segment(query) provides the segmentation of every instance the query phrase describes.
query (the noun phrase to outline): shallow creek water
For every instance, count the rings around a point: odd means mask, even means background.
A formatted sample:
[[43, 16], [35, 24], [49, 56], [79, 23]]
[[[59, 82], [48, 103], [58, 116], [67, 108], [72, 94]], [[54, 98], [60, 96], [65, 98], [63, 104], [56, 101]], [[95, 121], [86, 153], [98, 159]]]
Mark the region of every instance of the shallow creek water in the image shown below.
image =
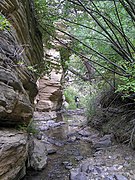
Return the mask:
[[61, 122], [62, 120], [65, 124], [61, 125], [57, 127], [53, 127], [48, 130], [44, 131], [44, 135], [48, 137], [49, 137], [50, 141], [53, 145], [56, 150], [56, 153], [48, 155], [48, 162], [46, 167], [43, 171], [39, 172], [32, 171], [28, 171], [27, 175], [24, 180], [68, 180], [69, 178], [69, 170], [77, 165], [79, 162], [81, 160], [91, 156], [91, 145], [90, 143], [80, 139], [76, 135], [77, 132], [83, 128], [86, 124], [86, 117], [81, 115], [73, 115], [71, 116], [66, 116], [58, 117], [56, 121], [57, 122]]

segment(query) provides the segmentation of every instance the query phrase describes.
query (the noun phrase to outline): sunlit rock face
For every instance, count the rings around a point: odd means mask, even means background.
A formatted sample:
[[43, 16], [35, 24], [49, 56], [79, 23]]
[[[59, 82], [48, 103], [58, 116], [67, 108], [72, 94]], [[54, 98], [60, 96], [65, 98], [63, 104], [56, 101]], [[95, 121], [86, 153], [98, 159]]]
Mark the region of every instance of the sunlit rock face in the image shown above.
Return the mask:
[[[64, 77], [65, 69], [64, 64], [66, 64], [66, 62], [70, 55], [70, 53], [67, 47], [68, 46], [70, 46], [71, 42], [71, 41], [68, 36], [67, 36], [63, 33], [56, 31], [57, 39], [59, 39], [59, 41], [55, 39], [52, 39], [50, 43], [52, 48], [48, 49], [47, 47], [44, 47], [44, 55], [48, 63], [49, 61], [53, 68], [51, 70], [51, 74], [50, 72], [49, 76], [44, 76], [38, 80], [37, 84], [38, 86], [39, 92], [35, 100], [35, 115], [34, 113], [36, 120], [39, 116], [42, 120], [44, 117], [44, 120], [52, 119], [56, 117], [56, 112], [60, 110], [62, 106], [63, 98], [63, 94], [62, 87], [64, 83]], [[62, 28], [65, 32], [67, 27], [66, 27], [62, 21], [54, 24], [58, 27], [57, 28]], [[38, 113], [38, 112], [42, 112], [43, 113]], [[64, 45], [65, 43], [66, 47]]]
[[37, 64], [40, 64], [43, 54], [41, 35], [37, 27], [36, 21], [34, 15], [33, 4], [31, 0], [4, 0], [0, 2], [0, 8], [2, 13], [10, 22], [12, 27], [11, 27], [10, 31], [5, 30], [0, 32], [0, 93], [1, 91], [0, 98], [0, 126], [5, 126], [16, 125], [22, 123], [28, 123], [32, 116], [34, 107], [33, 104], [34, 98], [37, 93], [36, 78], [32, 71], [29, 70], [29, 67], [32, 67]]
[[[46, 112], [45, 116], [46, 116], [47, 120], [48, 119], [54, 118], [56, 115], [56, 111], [60, 109], [61, 108], [62, 100], [62, 90], [61, 81], [63, 73], [62, 74], [62, 69], [60, 66], [58, 72], [54, 69], [51, 71], [50, 76], [45, 76], [38, 80], [37, 84], [38, 86], [39, 92], [35, 100], [36, 106], [35, 110], [41, 112]], [[45, 52], [48, 56], [50, 61], [54, 63], [55, 65], [60, 63], [60, 53], [58, 50], [54, 49], [49, 49], [51, 50], [46, 50]]]
[[60, 81], [59, 82], [61, 75], [59, 74], [54, 73], [56, 72], [51, 72], [51, 79], [49, 79], [49, 78], [45, 76], [39, 80], [39, 90], [38, 99], [39, 101], [36, 108], [39, 111], [45, 111], [43, 112], [48, 111], [46, 112], [50, 111], [54, 111], [58, 110], [61, 106], [62, 91]]
[[24, 176], [26, 172], [25, 163], [27, 156], [27, 151], [28, 147], [27, 142], [27, 135], [22, 132], [20, 132], [16, 130], [11, 129], [13, 130], [2, 129], [1, 131], [0, 129], [0, 179], [3, 180], [11, 180], [15, 179], [19, 180], [20, 179]]

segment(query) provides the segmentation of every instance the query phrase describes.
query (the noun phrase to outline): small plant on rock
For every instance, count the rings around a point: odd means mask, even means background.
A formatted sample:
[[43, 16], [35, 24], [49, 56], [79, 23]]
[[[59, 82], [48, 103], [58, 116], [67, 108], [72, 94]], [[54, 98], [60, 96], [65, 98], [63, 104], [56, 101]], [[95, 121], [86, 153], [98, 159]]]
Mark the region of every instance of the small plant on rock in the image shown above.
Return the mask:
[[38, 131], [35, 126], [32, 122], [31, 120], [30, 123], [28, 125], [25, 123], [19, 125], [18, 124], [17, 129], [28, 133], [30, 134], [31, 132], [33, 135], [38, 134]]

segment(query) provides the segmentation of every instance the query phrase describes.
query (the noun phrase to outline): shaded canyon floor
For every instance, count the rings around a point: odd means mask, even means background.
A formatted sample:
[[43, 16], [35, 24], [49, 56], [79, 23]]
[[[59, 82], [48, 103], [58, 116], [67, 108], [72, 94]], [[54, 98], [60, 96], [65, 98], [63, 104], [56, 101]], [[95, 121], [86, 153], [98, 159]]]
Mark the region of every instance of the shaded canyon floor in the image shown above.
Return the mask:
[[124, 145], [116, 143], [112, 134], [108, 134], [104, 135], [98, 132], [98, 131], [87, 126], [87, 120], [82, 110], [78, 110], [74, 111], [69, 111], [63, 115], [60, 116], [55, 120], [44, 121], [42, 117], [40, 120], [41, 114], [39, 114], [39, 118], [35, 118], [35, 124], [39, 127], [40, 131], [40, 137], [38, 134], [37, 138], [44, 143], [47, 148], [48, 156], [47, 164], [44, 170], [38, 171], [28, 170], [26, 176], [23, 180], [87, 180], [122, 180], [135, 180], [135, 154], [133, 150]]

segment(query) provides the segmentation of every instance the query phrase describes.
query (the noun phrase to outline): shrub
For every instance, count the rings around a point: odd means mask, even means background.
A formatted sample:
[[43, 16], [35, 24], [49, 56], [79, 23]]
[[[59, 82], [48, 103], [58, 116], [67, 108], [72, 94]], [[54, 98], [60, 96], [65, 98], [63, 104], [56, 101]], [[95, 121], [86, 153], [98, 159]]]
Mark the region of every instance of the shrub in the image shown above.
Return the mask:
[[66, 88], [64, 92], [65, 100], [69, 105], [68, 108], [71, 109], [76, 109], [76, 106], [75, 102], [74, 97], [77, 96], [78, 93], [77, 90], [76, 91], [73, 87], [69, 86], [67, 89]]
[[96, 113], [98, 106], [98, 98], [97, 94], [93, 94], [91, 95], [87, 95], [86, 98], [87, 98], [85, 106], [86, 106], [86, 114], [88, 118], [89, 118], [93, 117]]

